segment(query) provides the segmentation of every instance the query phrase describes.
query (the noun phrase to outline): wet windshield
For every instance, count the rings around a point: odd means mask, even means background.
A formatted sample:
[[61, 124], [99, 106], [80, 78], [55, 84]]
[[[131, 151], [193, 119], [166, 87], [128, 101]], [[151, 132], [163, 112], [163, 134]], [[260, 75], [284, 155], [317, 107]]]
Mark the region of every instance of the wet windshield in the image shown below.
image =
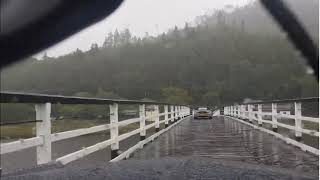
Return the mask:
[[[110, 161], [119, 161], [124, 159], [139, 160], [157, 159], [161, 165], [167, 165], [163, 158], [173, 158], [173, 164], [183, 158], [182, 162], [195, 162], [192, 158], [204, 158], [204, 164], [228, 161], [225, 167], [243, 167], [239, 163], [279, 168], [314, 178], [318, 176], [319, 134], [319, 87], [316, 74], [300, 47], [292, 42], [292, 37], [280, 27], [276, 21], [258, 0], [138, 0], [127, 0], [111, 15], [51, 47], [1, 69], [1, 135], [1, 162], [2, 174], [11, 173], [24, 168], [34, 168], [41, 164], [57, 162], [71, 168], [87, 168]], [[314, 44], [319, 47], [319, 0], [284, 0], [287, 7], [292, 10]], [[297, 146], [308, 152], [301, 151], [293, 146]], [[267, 132], [279, 138], [267, 136]], [[203, 176], [211, 179], [210, 173]], [[209, 112], [200, 114], [197, 110]], [[153, 166], [147, 163], [143, 167]]]

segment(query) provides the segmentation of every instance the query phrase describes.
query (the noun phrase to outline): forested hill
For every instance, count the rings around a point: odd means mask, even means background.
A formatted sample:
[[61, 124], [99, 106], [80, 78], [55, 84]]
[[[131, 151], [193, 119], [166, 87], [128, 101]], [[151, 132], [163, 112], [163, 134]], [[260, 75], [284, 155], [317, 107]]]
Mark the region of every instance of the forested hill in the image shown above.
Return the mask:
[[[318, 96], [318, 85], [312, 76], [307, 74], [307, 69], [302, 58], [264, 12], [256, 2], [245, 7], [235, 9], [232, 13], [221, 11], [197, 18], [197, 25], [192, 26], [187, 23], [184, 28], [174, 27], [168, 32], [156, 37], [148, 36], [141, 38], [134, 37], [128, 29], [107, 34], [104, 44], [100, 46], [93, 44], [91, 50], [84, 52], [78, 50], [67, 55], [55, 58], [45, 56], [41, 61], [31, 58], [1, 71], [1, 90], [5, 90], [54, 94], [92, 96], [112, 98], [116, 97], [134, 99], [141, 99], [145, 98], [180, 103], [218, 104], [224, 102], [241, 102], [244, 98], [259, 99], [288, 98], [295, 97]], [[303, 11], [308, 12], [301, 18], [314, 38], [318, 39], [318, 1], [303, 0]], [[298, 4], [302, 1], [294, 0], [290, 4]]]

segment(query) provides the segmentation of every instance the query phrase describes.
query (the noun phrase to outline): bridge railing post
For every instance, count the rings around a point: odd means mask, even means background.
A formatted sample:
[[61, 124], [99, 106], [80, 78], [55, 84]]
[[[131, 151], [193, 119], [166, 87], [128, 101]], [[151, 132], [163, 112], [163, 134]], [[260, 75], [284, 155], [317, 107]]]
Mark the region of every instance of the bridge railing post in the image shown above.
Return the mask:
[[245, 113], [245, 105], [241, 105], [241, 118], [244, 119], [246, 118]]
[[118, 156], [119, 146], [118, 136], [119, 136], [118, 116], [118, 104], [116, 103], [114, 103], [109, 106], [110, 110], [110, 136], [113, 141], [114, 141], [111, 145], [111, 159], [113, 159], [117, 157]]
[[275, 133], [276, 132], [278, 131], [277, 124], [277, 104], [276, 103], [272, 103], [272, 129]]
[[172, 104], [170, 107], [170, 124], [173, 124], [174, 122], [174, 107]]
[[302, 114], [301, 111], [301, 102], [296, 102], [294, 103], [295, 111], [295, 138], [297, 141], [301, 141], [302, 137], [301, 128], [302, 130], [301, 114]]
[[253, 123], [253, 116], [254, 118], [253, 109], [253, 105], [249, 104], [251, 105], [248, 105], [249, 116], [248, 114], [249, 118], [249, 122], [252, 123]]
[[231, 115], [233, 118], [234, 114], [234, 106], [231, 106]]
[[181, 110], [182, 114], [181, 117], [184, 118], [185, 116], [185, 107], [183, 106], [181, 106]]
[[185, 107], [183, 106], [181, 106], [181, 117], [183, 118], [185, 115]]
[[190, 108], [186, 107], [185, 108], [185, 116], [188, 116], [189, 115], [188, 110]]
[[176, 121], [180, 120], [179, 119], [179, 106], [176, 106]]
[[145, 104], [141, 104], [139, 105], [139, 109], [140, 125], [140, 141], [143, 141], [144, 140], [146, 136], [145, 123], [146, 118], [145, 115], [146, 117], [145, 108]]
[[176, 121], [178, 121], [180, 117], [179, 105], [178, 107], [177, 105], [177, 117]]
[[258, 126], [262, 126], [262, 116], [263, 118], [262, 111], [262, 104], [258, 104]]
[[190, 108], [188, 107], [186, 107], [186, 116], [189, 116], [190, 114]]
[[233, 110], [233, 106], [231, 106], [231, 114], [229, 115], [233, 116], [234, 112]]
[[158, 132], [159, 132], [160, 128], [160, 122], [159, 109], [159, 105], [154, 105], [155, 109], [154, 107], [155, 117], [155, 131]]
[[168, 105], [164, 105], [164, 109], [165, 117], [164, 115], [165, 121], [165, 127], [166, 129], [169, 125], [168, 118], [169, 120], [168, 115]]
[[245, 108], [245, 114], [246, 118], [245, 119], [246, 121], [249, 120], [250, 116], [249, 107], [249, 105], [246, 105]]
[[178, 113], [178, 107], [176, 105], [175, 107], [174, 120], [175, 123], [177, 121]]
[[36, 104], [35, 106], [36, 116], [36, 120], [39, 122], [36, 122], [36, 135], [43, 138], [43, 144], [39, 146], [37, 146], [37, 163], [38, 165], [48, 163], [50, 162], [52, 157], [51, 150], [51, 121], [50, 117], [51, 111], [51, 103], [46, 103], [42, 104]]

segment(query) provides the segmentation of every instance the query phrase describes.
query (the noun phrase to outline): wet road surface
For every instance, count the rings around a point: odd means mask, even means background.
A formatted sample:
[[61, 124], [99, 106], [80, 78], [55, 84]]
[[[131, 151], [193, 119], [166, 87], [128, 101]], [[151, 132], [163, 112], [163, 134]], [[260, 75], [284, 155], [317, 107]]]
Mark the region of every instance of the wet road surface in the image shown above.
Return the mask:
[[317, 156], [304, 152], [299, 149], [280, 140], [268, 134], [241, 123], [233, 120], [227, 117], [219, 116], [209, 120], [205, 119], [201, 120], [195, 120], [191, 117], [183, 121], [177, 126], [171, 129], [166, 133], [162, 135], [156, 140], [134, 154], [133, 159], [156, 159], [166, 157], [202, 157], [209, 158], [213, 161], [227, 160], [234, 161], [238, 161], [258, 165], [265, 165], [275, 167], [279, 167], [310, 175], [317, 176], [319, 167], [318, 164], [319, 160]]

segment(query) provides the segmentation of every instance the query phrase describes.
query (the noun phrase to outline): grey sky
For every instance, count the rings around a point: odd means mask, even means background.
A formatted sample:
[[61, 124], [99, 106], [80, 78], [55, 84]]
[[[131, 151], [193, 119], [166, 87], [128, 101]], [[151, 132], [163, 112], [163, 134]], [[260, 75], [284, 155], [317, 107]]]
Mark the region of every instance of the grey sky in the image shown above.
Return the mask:
[[[116, 12], [102, 21], [82, 31], [62, 42], [46, 50], [49, 56], [59, 56], [73, 51], [78, 48], [84, 51], [88, 50], [92, 43], [96, 42], [100, 47], [104, 40], [104, 39], [108, 32], [113, 31], [117, 28], [117, 29], [121, 30], [125, 28], [129, 28], [133, 35], [142, 36], [147, 32], [151, 35], [155, 35], [166, 31], [176, 25], [180, 27], [184, 26], [185, 22], [193, 22], [196, 16], [203, 15], [207, 13], [212, 12], [216, 9], [223, 9], [226, 5], [241, 6], [253, 0], [126, 0]], [[36, 57], [42, 56], [40, 52]]]

